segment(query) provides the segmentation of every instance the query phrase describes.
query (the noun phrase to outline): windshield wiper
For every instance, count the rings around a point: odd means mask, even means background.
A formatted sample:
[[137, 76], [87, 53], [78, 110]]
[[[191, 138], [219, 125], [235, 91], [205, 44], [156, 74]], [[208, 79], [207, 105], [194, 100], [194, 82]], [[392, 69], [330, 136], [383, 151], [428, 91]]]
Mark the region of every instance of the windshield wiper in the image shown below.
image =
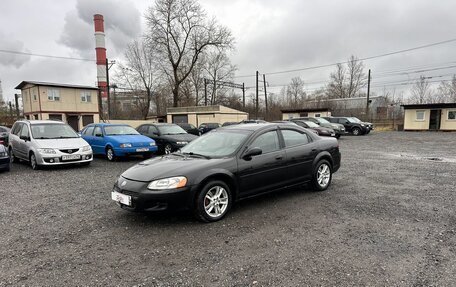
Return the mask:
[[50, 139], [52, 138], [46, 137], [35, 137], [35, 139]]
[[211, 157], [201, 154], [192, 152], [185, 152], [182, 154], [193, 156], [201, 157], [207, 159], [211, 159]]
[[58, 136], [60, 137], [56, 137], [52, 139], [60, 139], [73, 138], [77, 138], [79, 137], [69, 136]]

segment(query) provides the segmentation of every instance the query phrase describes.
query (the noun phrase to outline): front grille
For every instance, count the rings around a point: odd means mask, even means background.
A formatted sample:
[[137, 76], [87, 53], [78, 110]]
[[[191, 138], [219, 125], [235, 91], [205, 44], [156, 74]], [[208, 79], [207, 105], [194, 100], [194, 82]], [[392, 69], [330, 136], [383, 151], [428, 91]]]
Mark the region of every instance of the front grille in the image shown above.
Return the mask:
[[79, 151], [79, 148], [74, 148], [76, 149], [61, 149], [59, 150], [63, 153], [71, 154], [75, 153]]

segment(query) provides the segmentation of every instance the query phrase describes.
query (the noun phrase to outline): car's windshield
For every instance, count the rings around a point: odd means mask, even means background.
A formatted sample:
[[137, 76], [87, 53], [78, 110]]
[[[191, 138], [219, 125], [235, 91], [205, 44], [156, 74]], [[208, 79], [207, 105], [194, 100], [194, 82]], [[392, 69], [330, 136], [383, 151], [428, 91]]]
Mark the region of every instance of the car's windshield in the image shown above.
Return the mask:
[[331, 122], [329, 122], [329, 121], [323, 118], [314, 118], [320, 123], [326, 124]]
[[319, 127], [319, 125], [311, 121], [304, 121], [305, 123], [306, 124], [311, 128]]
[[107, 136], [116, 135], [139, 135], [139, 134], [136, 130], [129, 126], [123, 125], [120, 125], [116, 126], [105, 126], [105, 132]]
[[228, 131], [220, 130], [220, 131], [208, 133], [192, 141], [181, 149], [181, 153], [188, 154], [196, 154], [203, 155], [209, 157], [224, 157], [230, 155], [235, 152], [248, 136], [252, 131]]
[[163, 125], [161, 126], [157, 126], [160, 133], [160, 134], [165, 135], [184, 134], [188, 133], [178, 125]]
[[44, 124], [35, 124], [31, 125], [31, 133], [34, 139], [49, 139], [70, 138], [78, 138], [78, 135], [71, 127], [66, 124], [55, 124], [48, 123]]
[[358, 119], [359, 118], [353, 117], [348, 118], [351, 119], [355, 122], [359, 123], [362, 121]]

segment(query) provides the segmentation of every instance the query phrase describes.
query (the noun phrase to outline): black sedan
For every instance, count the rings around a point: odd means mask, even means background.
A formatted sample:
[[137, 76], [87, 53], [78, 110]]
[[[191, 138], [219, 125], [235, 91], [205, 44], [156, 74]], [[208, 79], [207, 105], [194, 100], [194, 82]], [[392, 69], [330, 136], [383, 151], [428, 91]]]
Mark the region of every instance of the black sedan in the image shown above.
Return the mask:
[[341, 157], [337, 140], [333, 138], [322, 138], [301, 127], [289, 124], [250, 124], [231, 126], [218, 129], [196, 139], [184, 147], [178, 152], [144, 161], [132, 167], [121, 174], [115, 183], [111, 198], [124, 209], [149, 211], [171, 209], [191, 209], [198, 219], [207, 222], [216, 221], [222, 219], [237, 200], [309, 182], [315, 190], [321, 191], [327, 189], [332, 179], [332, 174], [339, 169]]
[[10, 171], [11, 165], [11, 160], [7, 149], [4, 145], [0, 145], [0, 171]]
[[168, 154], [181, 148], [196, 138], [197, 136], [189, 134], [176, 124], [158, 123], [156, 124], [146, 124], [140, 125], [137, 129], [138, 132], [150, 138], [154, 139], [158, 147], [158, 152], [164, 154]]
[[207, 133], [208, 132], [214, 129], [221, 127], [222, 126], [218, 123], [202, 123], [198, 128], [201, 134]]
[[188, 133], [191, 134], [198, 136], [202, 134], [201, 133], [198, 128], [193, 125], [189, 123], [175, 123], [178, 125]]
[[315, 131], [321, 136], [325, 136], [336, 137], [336, 134], [334, 130], [332, 129], [320, 126], [317, 124], [311, 121], [305, 120], [293, 120], [295, 119], [291, 120], [298, 125], [303, 127], [306, 128], [311, 129]]

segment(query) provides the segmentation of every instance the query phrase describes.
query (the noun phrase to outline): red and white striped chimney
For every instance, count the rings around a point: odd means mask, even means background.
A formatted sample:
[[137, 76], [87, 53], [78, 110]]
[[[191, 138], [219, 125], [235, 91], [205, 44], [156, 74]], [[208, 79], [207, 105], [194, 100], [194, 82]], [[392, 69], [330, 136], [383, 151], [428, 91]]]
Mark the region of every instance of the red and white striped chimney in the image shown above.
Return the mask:
[[94, 17], [95, 35], [96, 53], [97, 75], [98, 86], [101, 92], [102, 99], [107, 99], [107, 86], [106, 63], [106, 54], [105, 41], [104, 24], [104, 20], [103, 15], [95, 14]]

